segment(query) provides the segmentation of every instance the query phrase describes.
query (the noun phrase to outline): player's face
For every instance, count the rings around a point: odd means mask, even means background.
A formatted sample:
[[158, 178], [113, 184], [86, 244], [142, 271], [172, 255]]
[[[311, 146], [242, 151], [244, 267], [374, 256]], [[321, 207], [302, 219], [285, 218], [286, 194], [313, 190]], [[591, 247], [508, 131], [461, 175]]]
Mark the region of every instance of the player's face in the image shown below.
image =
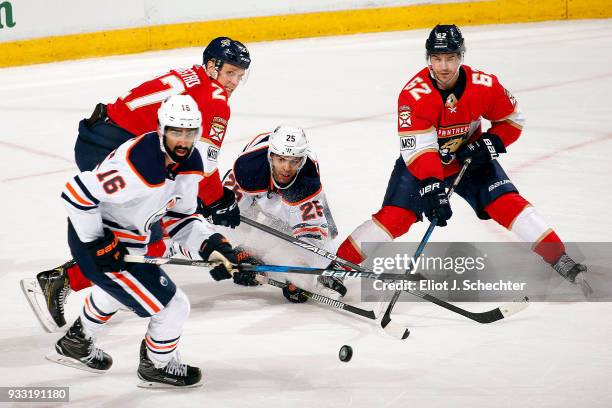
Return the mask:
[[430, 67], [439, 86], [443, 89], [451, 89], [455, 84], [458, 77], [457, 73], [461, 63], [461, 58], [459, 54], [431, 54], [429, 59]]
[[287, 156], [283, 156], [272, 153], [270, 154], [272, 166], [272, 175], [277, 183], [281, 185], [286, 185], [290, 183], [300, 169], [303, 161], [303, 158]]
[[[227, 63], [223, 64], [220, 70], [216, 71], [214, 63], [209, 61], [207, 68], [207, 72], [214, 78], [226, 89], [227, 92], [230, 97], [232, 93], [245, 78], [246, 70], [235, 66], [231, 64]], [[214, 71], [215, 75], [212, 75]]]
[[166, 127], [165, 138], [166, 147], [179, 157], [184, 157], [188, 155], [193, 147], [198, 133], [198, 129], [184, 128]]

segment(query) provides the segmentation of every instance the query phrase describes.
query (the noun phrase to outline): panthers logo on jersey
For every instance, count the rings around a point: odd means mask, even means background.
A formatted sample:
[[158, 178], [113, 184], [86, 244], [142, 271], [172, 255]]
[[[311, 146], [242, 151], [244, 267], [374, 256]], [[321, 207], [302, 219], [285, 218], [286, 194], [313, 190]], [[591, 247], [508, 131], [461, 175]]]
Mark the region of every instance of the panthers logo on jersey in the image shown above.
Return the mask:
[[449, 164], [454, 160], [455, 156], [454, 154], [464, 142], [470, 128], [469, 125], [462, 124], [462, 125], [451, 126], [438, 129], [438, 135], [439, 153], [443, 164]]

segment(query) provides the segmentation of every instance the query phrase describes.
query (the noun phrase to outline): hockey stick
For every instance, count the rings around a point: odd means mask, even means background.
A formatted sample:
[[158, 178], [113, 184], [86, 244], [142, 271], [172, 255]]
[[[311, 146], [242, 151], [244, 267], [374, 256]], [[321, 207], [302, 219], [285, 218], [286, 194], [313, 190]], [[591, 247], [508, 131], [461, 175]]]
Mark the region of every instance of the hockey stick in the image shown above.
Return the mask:
[[[163, 264], [202, 267], [213, 267], [219, 263], [203, 261], [168, 258], [160, 258], [127, 254], [124, 257], [124, 261], [130, 263], [146, 263], [158, 265], [165, 265]], [[377, 318], [373, 311], [359, 308], [312, 292], [301, 289], [305, 296], [318, 302], [374, 320]], [[296, 273], [302, 273], [312, 271], [328, 271], [325, 269], [314, 268], [292, 269], [300, 267], [288, 267], [276, 265], [262, 265], [240, 264], [237, 269], [242, 271], [257, 272], [273, 272]], [[271, 285], [282, 289], [286, 284], [267, 277], [268, 276], [257, 275], [256, 279], [259, 283]], [[401, 278], [404, 275], [396, 275]]]
[[[312, 299], [320, 303], [342, 310], [373, 320], [376, 319], [375, 313], [371, 310], [362, 309], [322, 295], [302, 289], [300, 289], [307, 298]], [[256, 280], [260, 283], [264, 284], [265, 283], [281, 289], [288, 285], [287, 284], [270, 278], [266, 276], [257, 275]]]
[[[427, 230], [420, 242], [407, 270], [406, 269], [406, 274], [410, 274], [414, 266], [413, 260], [418, 258], [423, 251], [438, 221], [436, 217], [433, 217]], [[384, 331], [391, 330], [395, 331], [397, 326], [393, 325], [389, 326], [392, 321], [390, 315], [402, 291], [400, 290], [396, 290], [391, 299], [386, 309], [380, 324]], [[456, 177], [447, 195], [447, 199], [449, 199], [465, 173], [472, 159], [468, 159], [465, 163]], [[417, 291], [410, 291], [410, 293], [423, 299], [431, 301], [428, 297], [433, 297], [433, 296]], [[405, 327], [405, 331], [401, 338], [402, 339], [408, 338], [409, 333], [409, 329]], [[436, 298], [435, 304], [443, 305], [437, 301], [444, 302], [441, 300]], [[454, 308], [449, 308], [449, 310], [458, 309], [456, 306], [448, 304]], [[394, 333], [396, 337], [402, 333]]]
[[[417, 291], [407, 290], [407, 292], [446, 309], [480, 323], [490, 323], [507, 317], [527, 307], [527, 303], [519, 303], [527, 300], [524, 298], [518, 299], [513, 302], [502, 305], [494, 309], [484, 312], [471, 312], [456, 306], [431, 295]], [[344, 266], [349, 267], [359, 272], [370, 272], [357, 265], [338, 257], [334, 254], [311, 244], [285, 234], [272, 228], [241, 215], [241, 221], [253, 227], [268, 233], [297, 246], [330, 260], [333, 260]], [[390, 320], [387, 324], [387, 332], [395, 337], [400, 338], [404, 335], [404, 330], [401, 329], [399, 325]], [[394, 279], [398, 279], [400, 275], [392, 274]]]
[[[471, 312], [444, 301], [434, 296], [422, 292], [409, 290], [408, 292], [427, 301], [480, 323], [490, 323], [507, 317], [527, 307], [527, 303], [521, 303], [528, 299], [522, 298], [485, 312]], [[369, 272], [358, 265], [345, 260], [336, 255], [316, 246], [283, 233], [265, 225], [241, 215], [241, 221], [248, 225], [275, 236], [292, 244], [342, 265], [361, 272]], [[387, 324], [387, 328], [391, 326], [398, 326], [390, 320]], [[396, 337], [401, 337], [404, 333], [398, 334], [401, 330], [397, 329]]]
[[[357, 278], [361, 278], [381, 280], [413, 280], [408, 278], [403, 274], [393, 274], [387, 273], [379, 274], [372, 272], [347, 271], [342, 269], [332, 269], [308, 267], [279, 265], [270, 265], [266, 264], [256, 265], [245, 263], [237, 264], [234, 270], [249, 272], [295, 273], [300, 274]], [[123, 258], [126, 263], [144, 263], [158, 265], [173, 265], [190, 266], [210, 268], [219, 264], [219, 262], [213, 262], [197, 260], [156, 257], [126, 254]]]
[[[406, 292], [438, 305], [448, 310], [452, 311], [477, 322], [485, 324], [494, 322], [510, 316], [519, 312], [528, 306], [528, 297], [520, 297], [512, 302], [505, 303], [494, 309], [483, 312], [471, 312], [444, 301], [429, 294], [421, 292], [417, 290], [409, 290]], [[390, 315], [393, 308], [401, 291], [396, 291], [387, 308], [381, 320], [381, 325], [385, 330], [385, 325], [389, 325], [392, 321]], [[430, 224], [414, 256], [411, 260], [417, 258], [423, 250], [438, 220], [434, 218]], [[448, 196], [450, 198], [472, 160], [468, 159], [455, 179], [449, 191]], [[408, 274], [412, 269], [413, 265], [412, 261], [406, 273]], [[391, 330], [395, 330], [395, 324]]]

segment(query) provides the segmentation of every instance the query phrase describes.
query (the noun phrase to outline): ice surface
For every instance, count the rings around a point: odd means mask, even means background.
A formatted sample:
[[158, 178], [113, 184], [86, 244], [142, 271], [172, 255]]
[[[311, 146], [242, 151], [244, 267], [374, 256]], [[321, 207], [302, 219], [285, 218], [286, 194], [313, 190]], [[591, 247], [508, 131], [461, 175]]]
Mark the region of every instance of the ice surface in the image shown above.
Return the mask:
[[[202, 270], [174, 267], [169, 272], [191, 299], [192, 310], [181, 341], [182, 359], [204, 368], [204, 388], [177, 392], [141, 390], [136, 387], [139, 343], [148, 322], [123, 311], [111, 321], [98, 342], [116, 361], [109, 374], [96, 375], [53, 364], [43, 358], [60, 334], [44, 334], [17, 285], [20, 279], [68, 260], [64, 213], [58, 192], [74, 171], [72, 148], [79, 119], [88, 116], [97, 102], [109, 102], [155, 74], [200, 62], [200, 48], [5, 69], [0, 70], [0, 184], [3, 225], [0, 229], [0, 305], [3, 315], [0, 325], [0, 386], [70, 386], [71, 406], [106, 406], [311, 407], [505, 407], [609, 407], [612, 402], [611, 376], [612, 306], [608, 303], [536, 303], [508, 320], [481, 326], [430, 304], [400, 303], [396, 319], [409, 325], [412, 335], [405, 341], [390, 339], [371, 323], [325, 307], [287, 304], [277, 288], [241, 288], [229, 282], [216, 283]], [[398, 93], [408, 79], [423, 66], [426, 30], [251, 44], [253, 63], [249, 82], [232, 96], [233, 113], [219, 165], [226, 170], [248, 139], [283, 122], [304, 127], [318, 156], [324, 184], [342, 238], [379, 208], [397, 151], [394, 115]], [[609, 193], [612, 164], [608, 150], [612, 145], [612, 26], [611, 19], [464, 28], [467, 45], [466, 64], [496, 75], [515, 95], [528, 121], [523, 136], [501, 161], [520, 190], [567, 241], [610, 241]], [[502, 241], [514, 238], [494, 222], [480, 222], [459, 198], [452, 199], [455, 215], [447, 228], [434, 231], [432, 240]], [[81, 306], [85, 291], [69, 297], [66, 320], [73, 321]], [[342, 344], [351, 344], [355, 352], [351, 363], [341, 363], [336, 355]], [[426, 228], [420, 223], [403, 240], [418, 240]], [[348, 302], [358, 302], [358, 284], [350, 283]], [[487, 310], [491, 304], [464, 304], [472, 310]]]

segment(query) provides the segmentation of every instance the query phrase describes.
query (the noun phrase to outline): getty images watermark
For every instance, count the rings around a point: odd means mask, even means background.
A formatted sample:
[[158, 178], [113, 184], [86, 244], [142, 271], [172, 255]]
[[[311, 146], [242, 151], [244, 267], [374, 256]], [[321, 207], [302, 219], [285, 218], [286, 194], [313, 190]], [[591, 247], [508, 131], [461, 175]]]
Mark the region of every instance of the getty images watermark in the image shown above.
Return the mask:
[[[397, 290], [426, 292], [447, 301], [485, 302], [490, 301], [511, 301], [519, 297], [528, 296], [531, 301], [612, 301], [612, 243], [566, 243], [565, 250], [577, 261], [582, 262], [589, 267], [587, 277], [595, 292], [586, 300], [581, 290], [561, 276], [527, 245], [516, 242], [494, 243], [454, 242], [429, 242], [420, 256], [413, 259], [418, 243], [395, 242], [391, 243], [368, 243], [363, 246], [364, 253], [372, 254], [362, 266], [377, 275], [361, 280], [361, 301], [380, 301]], [[420, 301], [419, 296], [400, 296], [400, 301]]]
[[[399, 290], [442, 291], [507, 291], [511, 290], [520, 291], [525, 290], [526, 282], [516, 282], [509, 280], [500, 280], [496, 282], [489, 282], [478, 279], [474, 280], [468, 279], [458, 279], [439, 281], [423, 278], [428, 273], [437, 273], [441, 271], [447, 274], [451, 273], [462, 275], [467, 272], [483, 272], [486, 268], [486, 261], [487, 255], [473, 257], [469, 256], [454, 257], [450, 256], [426, 256], [422, 254], [417, 258], [404, 254], [396, 254], [395, 256], [385, 257], [374, 257], [372, 271], [378, 274], [389, 273], [396, 271], [411, 271], [406, 280], [390, 281], [380, 280], [373, 281], [373, 288], [380, 291], [389, 290], [395, 291]], [[413, 277], [420, 277], [416, 281]]]

